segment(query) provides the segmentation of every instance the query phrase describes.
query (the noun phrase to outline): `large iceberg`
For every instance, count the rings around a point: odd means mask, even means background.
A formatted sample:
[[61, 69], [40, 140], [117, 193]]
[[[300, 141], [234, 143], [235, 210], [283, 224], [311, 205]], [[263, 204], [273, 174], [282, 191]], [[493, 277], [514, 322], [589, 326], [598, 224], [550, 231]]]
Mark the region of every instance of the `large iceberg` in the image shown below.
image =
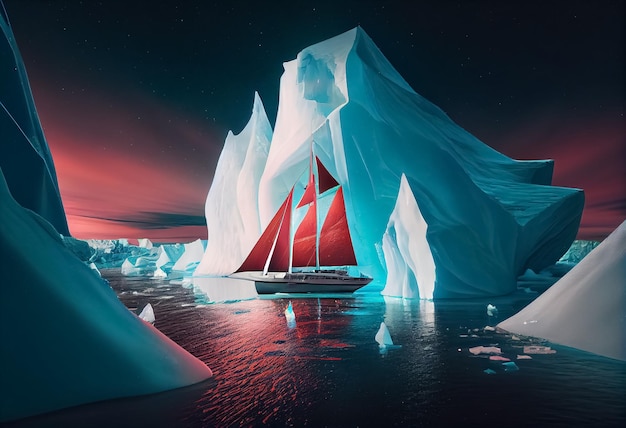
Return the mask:
[[213, 375], [206, 365], [131, 312], [119, 301], [115, 293], [101, 277], [76, 255], [77, 243], [66, 244], [60, 234], [69, 235], [50, 153], [38, 120], [23, 65], [4, 11], [0, 7], [0, 25], [4, 37], [0, 41], [0, 137], [3, 146], [0, 155], [0, 271], [2, 275], [0, 290], [0, 324], [2, 333], [0, 351], [0, 423], [91, 402], [160, 392], [197, 383]]
[[50, 222], [58, 232], [66, 236], [70, 235], [64, 209], [62, 203], [53, 160], [39, 121], [26, 72], [17, 44], [4, 9], [0, 6], [0, 26], [3, 36], [0, 40], [0, 101], [0, 166], [12, 195], [20, 205], [37, 213]]
[[[359, 27], [301, 51], [296, 59], [285, 63], [280, 85], [279, 106], [274, 133], [264, 127], [257, 139], [248, 135], [240, 141], [228, 140], [222, 155], [230, 169], [227, 173], [219, 166], [207, 200], [208, 245], [205, 259], [195, 273], [202, 274], [223, 274], [234, 270], [246, 257], [245, 251], [259, 236], [296, 182], [305, 185], [310, 148], [343, 187], [347, 215], [359, 268], [381, 284], [398, 281], [385, 288], [387, 294], [407, 297], [442, 298], [504, 295], [515, 290], [517, 277], [529, 268], [538, 271], [555, 262], [564, 254], [576, 236], [585, 197], [581, 190], [550, 186], [554, 162], [550, 160], [528, 161], [513, 160], [489, 147], [458, 126], [441, 110], [415, 92], [386, 59], [363, 29]], [[234, 179], [242, 176], [258, 178], [258, 193], [242, 197]], [[264, 141], [271, 134], [271, 142], [266, 161], [264, 151], [250, 150], [250, 141]], [[243, 211], [252, 225], [258, 219], [258, 228], [231, 227]], [[418, 259], [426, 247], [433, 261]], [[264, 116], [255, 109], [251, 123]], [[400, 203], [398, 199], [411, 200], [410, 207]], [[416, 284], [423, 278], [432, 284]], [[246, 165], [254, 165], [254, 170], [245, 170]], [[236, 155], [236, 161], [226, 161]]]
[[272, 130], [259, 95], [255, 94], [251, 118], [243, 130], [237, 135], [229, 132], [219, 159], [205, 205], [205, 213], [207, 221], [209, 243], [196, 272], [214, 275], [230, 274], [236, 270], [252, 248], [259, 236], [261, 227], [258, 209], [258, 192], [259, 182], [265, 166], [272, 136]]
[[626, 220], [564, 276], [540, 296], [515, 315], [498, 324], [498, 328], [514, 333], [546, 339], [552, 342], [580, 349], [612, 358], [626, 361]]
[[0, 353], [0, 365], [3, 369], [0, 384], [0, 422], [21, 418], [62, 408], [97, 401], [153, 393], [197, 383], [211, 376], [211, 371], [206, 365], [131, 312], [119, 301], [114, 291], [94, 272], [65, 246], [59, 235], [47, 221], [37, 214], [20, 206], [11, 196], [0, 169], [0, 269], [3, 279], [0, 300], [0, 324], [2, 328], [2, 349]]

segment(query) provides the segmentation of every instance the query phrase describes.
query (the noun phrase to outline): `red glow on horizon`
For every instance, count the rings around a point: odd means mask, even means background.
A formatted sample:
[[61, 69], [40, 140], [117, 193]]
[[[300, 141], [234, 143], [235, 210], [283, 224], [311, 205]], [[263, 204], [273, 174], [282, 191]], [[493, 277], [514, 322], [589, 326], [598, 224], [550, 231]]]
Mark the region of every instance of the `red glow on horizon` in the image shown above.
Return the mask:
[[626, 218], [626, 146], [624, 142], [623, 125], [619, 119], [601, 118], [579, 121], [568, 119], [543, 118], [512, 132], [509, 137], [503, 139], [498, 150], [515, 159], [554, 159], [553, 185], [581, 189], [585, 192], [585, 205], [577, 239], [602, 240], [618, 227]]

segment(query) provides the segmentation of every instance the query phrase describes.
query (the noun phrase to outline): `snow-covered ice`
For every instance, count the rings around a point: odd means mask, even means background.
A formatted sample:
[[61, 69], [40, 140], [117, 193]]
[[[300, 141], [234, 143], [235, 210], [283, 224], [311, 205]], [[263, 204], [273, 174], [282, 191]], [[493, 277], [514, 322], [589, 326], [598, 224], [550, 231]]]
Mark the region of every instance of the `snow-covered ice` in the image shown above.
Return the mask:
[[149, 323], [153, 324], [156, 320], [154, 312], [152, 305], [149, 302], [142, 310], [138, 316], [140, 318]]
[[620, 360], [626, 360], [626, 220], [564, 276], [536, 299], [518, 313], [498, 324], [499, 328], [513, 333], [546, 339], [554, 343], [573, 347]]

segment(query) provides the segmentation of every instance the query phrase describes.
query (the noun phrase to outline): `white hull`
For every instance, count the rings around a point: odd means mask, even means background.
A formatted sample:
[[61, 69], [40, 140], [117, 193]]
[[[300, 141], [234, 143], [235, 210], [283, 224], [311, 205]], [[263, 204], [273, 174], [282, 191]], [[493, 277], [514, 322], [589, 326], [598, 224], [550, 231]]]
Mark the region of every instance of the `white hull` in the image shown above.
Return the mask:
[[350, 276], [343, 271], [319, 271], [315, 272], [275, 273], [271, 272], [265, 275], [261, 272], [248, 272], [237, 274], [236, 277], [249, 279], [254, 281], [258, 294], [293, 293], [333, 293], [342, 292], [351, 293], [366, 285], [372, 281], [372, 278], [363, 276], [359, 277]]

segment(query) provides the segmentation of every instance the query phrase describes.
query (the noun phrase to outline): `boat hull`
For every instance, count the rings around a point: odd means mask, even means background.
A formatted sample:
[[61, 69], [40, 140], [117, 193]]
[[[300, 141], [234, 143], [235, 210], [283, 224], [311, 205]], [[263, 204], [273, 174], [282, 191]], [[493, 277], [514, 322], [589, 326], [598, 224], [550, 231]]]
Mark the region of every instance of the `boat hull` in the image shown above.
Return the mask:
[[247, 279], [253, 280], [258, 294], [295, 293], [352, 293], [357, 290], [370, 283], [373, 278], [365, 277], [355, 277], [347, 275], [328, 273], [306, 273], [276, 274], [248, 273]]

